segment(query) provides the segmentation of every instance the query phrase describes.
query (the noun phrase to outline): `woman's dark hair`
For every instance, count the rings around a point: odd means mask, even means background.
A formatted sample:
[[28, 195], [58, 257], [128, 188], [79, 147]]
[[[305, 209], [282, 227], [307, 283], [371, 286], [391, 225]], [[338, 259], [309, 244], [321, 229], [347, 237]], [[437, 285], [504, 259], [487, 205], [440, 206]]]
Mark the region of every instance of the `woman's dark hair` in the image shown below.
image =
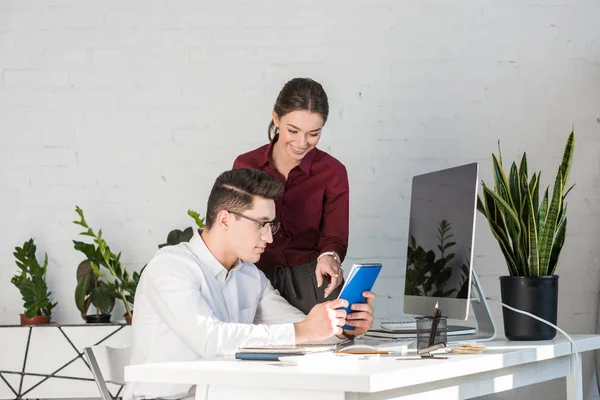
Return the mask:
[[[274, 106], [274, 110], [280, 118], [291, 112], [302, 110], [318, 113], [323, 119], [324, 124], [327, 120], [329, 109], [327, 96], [321, 84], [309, 78], [294, 78], [286, 83], [280, 92], [277, 98]], [[273, 120], [271, 120], [268, 129], [268, 134], [269, 140], [272, 140], [273, 136], [278, 133]]]
[[226, 171], [221, 174], [216, 180], [210, 193], [207, 205], [207, 210], [205, 224], [207, 229], [210, 229], [214, 223], [219, 212], [224, 210], [241, 213], [253, 207], [254, 196], [260, 196], [265, 198], [274, 200], [282, 194], [283, 188], [280, 182], [263, 171], [254, 169], [241, 168]]

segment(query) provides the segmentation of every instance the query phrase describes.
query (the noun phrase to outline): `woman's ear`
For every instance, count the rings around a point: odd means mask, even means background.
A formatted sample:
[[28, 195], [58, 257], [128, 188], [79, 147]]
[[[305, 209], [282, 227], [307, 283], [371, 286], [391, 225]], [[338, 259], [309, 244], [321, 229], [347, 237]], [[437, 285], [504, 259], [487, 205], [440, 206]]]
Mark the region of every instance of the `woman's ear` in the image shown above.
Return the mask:
[[275, 127], [278, 128], [280, 123], [278, 114], [273, 110], [272, 113], [272, 117]]

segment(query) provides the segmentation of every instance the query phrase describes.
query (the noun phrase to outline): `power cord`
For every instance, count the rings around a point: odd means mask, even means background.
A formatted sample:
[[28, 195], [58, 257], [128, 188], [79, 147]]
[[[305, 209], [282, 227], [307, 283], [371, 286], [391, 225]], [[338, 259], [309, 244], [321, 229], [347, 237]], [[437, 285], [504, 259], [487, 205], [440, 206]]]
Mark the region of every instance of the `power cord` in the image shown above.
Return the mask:
[[579, 355], [576, 344], [569, 334], [568, 334], [562, 329], [546, 320], [528, 312], [509, 306], [494, 298], [486, 297], [486, 299], [498, 303], [502, 306], [518, 313], [526, 315], [539, 321], [554, 328], [566, 337], [570, 341], [571, 345], [571, 371], [574, 377], [577, 382], [577, 377], [580, 372], [578, 368], [580, 364], [579, 361]]

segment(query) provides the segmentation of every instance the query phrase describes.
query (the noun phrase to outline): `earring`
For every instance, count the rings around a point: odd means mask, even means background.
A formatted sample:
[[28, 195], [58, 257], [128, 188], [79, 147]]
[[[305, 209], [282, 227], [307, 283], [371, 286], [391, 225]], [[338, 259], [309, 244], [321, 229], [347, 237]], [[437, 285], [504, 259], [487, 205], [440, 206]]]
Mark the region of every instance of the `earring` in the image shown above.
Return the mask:
[[278, 135], [279, 133], [279, 128], [277, 127], [275, 127], [275, 135]]

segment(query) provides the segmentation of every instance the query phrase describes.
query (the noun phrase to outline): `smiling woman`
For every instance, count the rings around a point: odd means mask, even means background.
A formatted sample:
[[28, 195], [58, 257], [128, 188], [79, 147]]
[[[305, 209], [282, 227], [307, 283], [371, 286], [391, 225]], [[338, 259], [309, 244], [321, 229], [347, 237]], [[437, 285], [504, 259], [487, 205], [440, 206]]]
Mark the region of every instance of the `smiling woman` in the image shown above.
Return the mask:
[[306, 313], [317, 303], [336, 298], [343, 282], [343, 272], [340, 264], [346, 254], [348, 240], [349, 188], [346, 167], [335, 158], [317, 148], [329, 111], [327, 96], [321, 84], [309, 78], [294, 78], [285, 84], [275, 102], [268, 130], [269, 143], [245, 154], [238, 156], [234, 163], [233, 168], [253, 168], [262, 170], [281, 182], [284, 188], [284, 194], [276, 200], [276, 216], [282, 227], [273, 233], [273, 243], [268, 245], [257, 264], [288, 302]]

